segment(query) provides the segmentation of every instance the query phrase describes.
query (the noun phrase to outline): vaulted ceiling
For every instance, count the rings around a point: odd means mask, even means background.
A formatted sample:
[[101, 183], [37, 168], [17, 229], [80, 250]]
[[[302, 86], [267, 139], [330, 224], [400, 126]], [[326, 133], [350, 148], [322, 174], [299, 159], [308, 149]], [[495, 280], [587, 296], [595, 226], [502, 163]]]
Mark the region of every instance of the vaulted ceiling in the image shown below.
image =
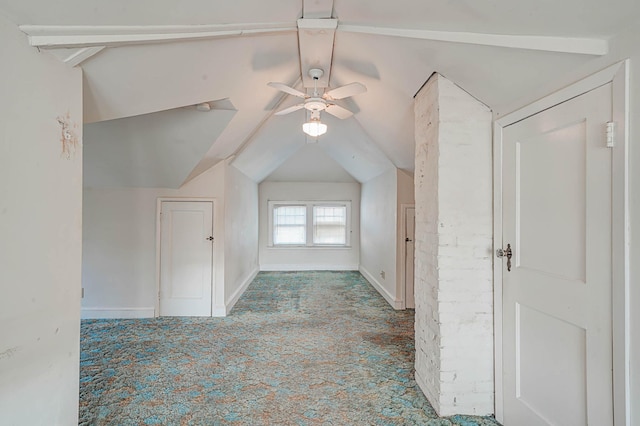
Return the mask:
[[[233, 157], [233, 164], [257, 182], [266, 178], [283, 165], [285, 171], [275, 177], [302, 172], [290, 162], [313, 163], [315, 151], [340, 181], [349, 177], [324, 161], [331, 159], [362, 183], [392, 166], [413, 170], [413, 96], [434, 71], [444, 75], [499, 113], [540, 85], [607, 52], [609, 38], [639, 18], [640, 4], [637, 0], [544, 0], [535, 2], [520, 0], [304, 0], [193, 0], [185, 3], [162, 0], [59, 0], [0, 0], [0, 11], [30, 36], [27, 42], [84, 71], [85, 170], [86, 184], [93, 186], [154, 186], [177, 187], [225, 158]], [[335, 87], [357, 81], [367, 86], [367, 92], [339, 102], [356, 114], [342, 121], [323, 112], [322, 119], [330, 128], [310, 149], [300, 127], [307, 118], [305, 109], [281, 117], [273, 113], [300, 100], [269, 87], [268, 82], [281, 82], [305, 91], [310, 86], [306, 71], [313, 66], [322, 68], [329, 79], [320, 86]], [[208, 101], [211, 111], [198, 111], [193, 105]]]

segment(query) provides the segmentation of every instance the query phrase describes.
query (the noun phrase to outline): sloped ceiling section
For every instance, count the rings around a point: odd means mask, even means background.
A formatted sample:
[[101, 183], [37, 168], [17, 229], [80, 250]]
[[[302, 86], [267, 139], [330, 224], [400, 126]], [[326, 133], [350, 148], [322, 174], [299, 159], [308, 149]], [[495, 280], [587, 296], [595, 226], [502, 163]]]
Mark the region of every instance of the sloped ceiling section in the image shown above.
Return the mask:
[[[367, 86], [368, 92], [352, 98], [360, 111], [354, 117], [367, 131], [386, 156], [400, 169], [414, 170], [414, 130], [413, 97], [433, 72], [439, 72], [496, 111], [513, 102], [516, 93], [533, 91], [538, 85], [553, 78], [556, 73], [567, 72], [587, 60], [584, 55], [522, 50], [391, 37], [337, 32], [334, 56], [332, 87], [351, 81], [359, 81]], [[389, 57], [403, 58], [390, 62]]]
[[[287, 159], [307, 145], [307, 139], [300, 129], [306, 120], [305, 111], [298, 111], [284, 116], [272, 116], [256, 136], [234, 160], [232, 164], [257, 182], [263, 181], [285, 162], [295, 162], [296, 158]], [[364, 182], [395, 166], [354, 118], [341, 120], [326, 114], [321, 117], [328, 126], [328, 131], [314, 142], [310, 137], [311, 143], [328, 156], [358, 182]], [[296, 168], [303, 169], [307, 165], [311, 176], [317, 165], [307, 164], [304, 150], [298, 159], [302, 163]]]
[[233, 160], [233, 165], [256, 182], [260, 182], [277, 169], [290, 156], [307, 143], [301, 129], [305, 119], [305, 115], [302, 111], [298, 112], [280, 117], [271, 117], [260, 127], [258, 131]]
[[[223, 131], [210, 136], [208, 149], [185, 177], [186, 182], [236, 152], [260, 125], [280, 97], [275, 91], [267, 86], [268, 81], [294, 81], [300, 75], [297, 54], [297, 37], [295, 33], [264, 36], [137, 46], [126, 46], [115, 49], [108, 49], [86, 63], [83, 67], [85, 74], [85, 122], [92, 122], [147, 113], [171, 108], [177, 105], [195, 104], [208, 100], [228, 97], [238, 110], [233, 119]], [[188, 136], [190, 129], [183, 129]]]
[[84, 187], [150, 187], [179, 188], [186, 178], [211, 145], [211, 141], [216, 139], [232, 119], [237, 111], [231, 110], [211, 110], [207, 112], [198, 111], [193, 107], [185, 107], [156, 113], [89, 124], [84, 126]]
[[329, 182], [352, 183], [357, 181], [346, 170], [330, 157], [326, 153], [317, 143], [306, 143], [265, 179], [266, 181], [285, 182]]
[[84, 64], [85, 86], [84, 102], [85, 122], [96, 122], [166, 110], [182, 105], [196, 104], [211, 99], [230, 98], [241, 114], [258, 112], [264, 115], [264, 108], [272, 99], [275, 93], [265, 85], [273, 79], [294, 80], [299, 74], [297, 63], [297, 41], [295, 33], [283, 34], [161, 44], [125, 46], [107, 49]]
[[358, 181], [363, 183], [381, 174], [395, 165], [383, 152], [355, 118], [340, 120], [327, 116], [326, 121], [330, 129], [319, 141], [320, 146], [332, 158], [346, 170]]
[[[607, 39], [639, 19], [640, 3], [636, 0], [576, 0], [531, 2], [507, 0], [408, 0], [398, 3], [385, 0], [194, 0], [187, 4], [163, 0], [59, 0], [0, 0], [0, 10], [30, 35], [44, 35], [36, 46], [44, 50], [58, 48], [57, 57], [71, 66], [81, 64], [85, 77], [84, 98], [86, 130], [87, 184], [174, 186], [193, 178], [221, 160], [235, 155], [234, 165], [258, 182], [267, 177], [306, 143], [301, 128], [305, 113], [273, 116], [274, 111], [295, 102], [266, 85], [271, 81], [294, 85], [302, 79], [301, 68], [311, 66], [310, 60], [326, 64], [330, 88], [358, 81], [367, 86], [367, 92], [345, 100], [343, 105], [356, 113], [352, 118], [340, 121], [324, 113], [321, 119], [329, 125], [329, 132], [320, 138], [317, 146], [361, 183], [393, 166], [410, 171], [414, 169], [413, 96], [434, 71], [446, 76], [501, 115], [522, 99], [538, 93], [536, 88], [593, 60], [608, 50]], [[334, 45], [319, 58], [320, 47], [305, 52], [296, 28], [306, 28], [305, 19], [333, 18]], [[178, 107], [226, 97], [238, 111], [217, 111], [188, 118]]]

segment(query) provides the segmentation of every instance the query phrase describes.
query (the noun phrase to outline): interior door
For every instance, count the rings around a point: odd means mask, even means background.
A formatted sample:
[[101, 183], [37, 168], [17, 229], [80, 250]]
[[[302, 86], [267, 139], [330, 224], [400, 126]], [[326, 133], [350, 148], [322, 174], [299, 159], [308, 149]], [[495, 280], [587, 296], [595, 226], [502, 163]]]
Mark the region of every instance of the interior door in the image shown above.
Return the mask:
[[612, 90], [608, 84], [503, 129], [503, 249], [509, 244], [513, 251], [510, 272], [507, 259], [503, 257], [503, 374], [505, 426], [538, 425], [578, 426], [583, 425], [605, 426], [613, 424], [612, 358], [611, 172], [612, 154], [605, 142], [605, 124], [612, 116]]
[[405, 209], [405, 307], [409, 309], [415, 309], [414, 286], [414, 274], [415, 238], [415, 207], [410, 207]]
[[178, 201], [163, 201], [161, 205], [160, 268], [160, 308], [159, 312], [161, 316], [211, 316], [212, 297], [213, 255], [213, 203], [209, 201], [186, 202]]

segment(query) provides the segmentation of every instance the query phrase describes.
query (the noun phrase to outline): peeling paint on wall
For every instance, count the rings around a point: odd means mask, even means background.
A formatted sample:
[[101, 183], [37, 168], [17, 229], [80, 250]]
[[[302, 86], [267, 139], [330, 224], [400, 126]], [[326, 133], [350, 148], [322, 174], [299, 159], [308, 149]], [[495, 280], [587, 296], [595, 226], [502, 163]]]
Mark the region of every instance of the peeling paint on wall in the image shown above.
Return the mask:
[[78, 135], [76, 134], [77, 124], [71, 120], [69, 111], [65, 115], [57, 117], [57, 120], [61, 127], [61, 133], [60, 138], [62, 149], [61, 155], [69, 159], [74, 155], [79, 143]]

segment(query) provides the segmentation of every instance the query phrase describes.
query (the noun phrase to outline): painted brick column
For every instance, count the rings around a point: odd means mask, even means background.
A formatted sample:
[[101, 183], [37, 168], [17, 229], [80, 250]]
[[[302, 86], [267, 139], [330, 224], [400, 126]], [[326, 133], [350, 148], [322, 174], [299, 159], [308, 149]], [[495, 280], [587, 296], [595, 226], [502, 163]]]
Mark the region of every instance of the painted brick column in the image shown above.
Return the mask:
[[493, 353], [492, 213], [492, 115], [489, 109], [466, 92], [440, 75], [434, 74], [415, 97], [415, 127], [416, 149], [415, 177], [416, 233], [415, 239], [416, 365], [416, 381], [439, 415], [465, 414], [487, 415], [494, 412]]

